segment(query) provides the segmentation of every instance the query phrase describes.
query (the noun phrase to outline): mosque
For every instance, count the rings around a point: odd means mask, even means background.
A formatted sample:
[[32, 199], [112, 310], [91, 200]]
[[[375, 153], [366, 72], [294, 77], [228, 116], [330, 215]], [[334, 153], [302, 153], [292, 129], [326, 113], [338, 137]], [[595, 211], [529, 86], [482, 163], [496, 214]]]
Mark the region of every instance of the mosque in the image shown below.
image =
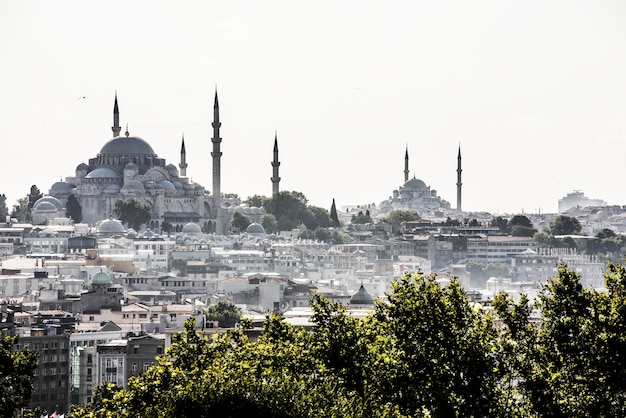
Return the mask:
[[[416, 212], [422, 215], [428, 215], [436, 212], [451, 211], [451, 204], [437, 195], [437, 191], [429, 186], [423, 181], [417, 178], [409, 179], [409, 157], [408, 146], [405, 152], [404, 183], [398, 189], [394, 190], [389, 198], [381, 203], [378, 209], [380, 213], [387, 213], [393, 210], [407, 210]], [[458, 156], [457, 181], [457, 200], [456, 211], [461, 212], [461, 189], [462, 185], [461, 178], [461, 151], [459, 146]]]
[[213, 141], [213, 149], [211, 153], [213, 163], [213, 194], [208, 193], [202, 185], [192, 182], [186, 175], [187, 164], [184, 136], [181, 147], [180, 163], [178, 167], [159, 157], [147, 141], [137, 136], [130, 135], [127, 128], [124, 134], [120, 136], [119, 109], [116, 93], [113, 114], [113, 137], [106, 142], [96, 156], [76, 166], [74, 175], [52, 185], [47, 196], [33, 206], [33, 221], [42, 221], [57, 216], [64, 216], [65, 205], [70, 195], [74, 195], [82, 209], [82, 222], [93, 225], [112, 216], [116, 201], [132, 198], [151, 207], [152, 218], [147, 227], [155, 232], [160, 232], [163, 222], [171, 223], [173, 232], [180, 232], [186, 224], [193, 223], [199, 225], [205, 233], [228, 234], [229, 212], [221, 205], [220, 178], [221, 140], [219, 132], [220, 126], [218, 97], [216, 91], [214, 102]]

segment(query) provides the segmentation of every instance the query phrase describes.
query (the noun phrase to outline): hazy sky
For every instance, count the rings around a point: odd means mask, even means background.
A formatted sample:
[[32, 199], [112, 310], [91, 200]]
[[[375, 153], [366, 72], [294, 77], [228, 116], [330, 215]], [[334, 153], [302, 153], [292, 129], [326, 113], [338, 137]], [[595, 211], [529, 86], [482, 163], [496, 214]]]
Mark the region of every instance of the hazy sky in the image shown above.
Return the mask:
[[275, 130], [279, 140], [281, 189], [302, 191], [311, 203], [328, 209], [334, 197], [338, 206], [381, 202], [403, 183], [405, 146], [409, 149], [411, 175], [423, 180], [455, 207], [457, 154], [460, 143], [463, 160], [463, 210], [499, 213], [557, 212], [558, 199], [575, 190], [612, 204], [626, 204], [625, 169], [626, 127], [626, 2], [620, 1], [288, 1], [0, 1], [0, 189], [11, 206], [35, 184], [46, 194], [53, 182], [74, 174], [77, 165], [94, 157], [111, 137], [113, 98], [117, 89], [122, 129], [128, 123], [130, 133], [148, 141], [159, 156], [178, 166], [182, 133], [185, 137], [189, 177], [211, 190], [212, 99], [217, 85], [222, 123], [222, 191], [243, 196], [271, 194], [272, 150]]

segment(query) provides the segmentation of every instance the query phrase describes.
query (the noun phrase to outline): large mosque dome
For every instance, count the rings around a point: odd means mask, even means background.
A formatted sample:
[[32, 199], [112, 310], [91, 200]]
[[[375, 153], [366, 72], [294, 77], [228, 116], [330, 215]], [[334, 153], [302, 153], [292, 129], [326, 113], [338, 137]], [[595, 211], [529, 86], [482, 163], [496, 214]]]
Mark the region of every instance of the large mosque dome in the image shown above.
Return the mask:
[[147, 142], [141, 138], [136, 136], [118, 136], [108, 141], [102, 148], [99, 155], [112, 155], [116, 156], [123, 155], [143, 155], [156, 156], [155, 152]]

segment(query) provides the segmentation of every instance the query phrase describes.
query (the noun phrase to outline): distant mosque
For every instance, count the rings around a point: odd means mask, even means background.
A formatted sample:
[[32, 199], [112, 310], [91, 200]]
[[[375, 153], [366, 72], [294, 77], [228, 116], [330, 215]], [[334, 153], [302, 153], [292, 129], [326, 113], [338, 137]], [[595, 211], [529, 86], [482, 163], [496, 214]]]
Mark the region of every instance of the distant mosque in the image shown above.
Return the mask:
[[[378, 208], [379, 212], [386, 213], [395, 210], [404, 210], [413, 211], [422, 215], [451, 210], [451, 204], [437, 195], [437, 191], [429, 186], [422, 180], [415, 178], [409, 179], [409, 155], [407, 146], [405, 153], [404, 178], [404, 183], [397, 189], [392, 191], [392, 196], [382, 202]], [[456, 211], [461, 211], [461, 189], [462, 185], [461, 176], [462, 171], [461, 166], [461, 152], [459, 147], [457, 162], [457, 200]]]
[[[165, 159], [159, 157], [147, 141], [137, 136], [131, 136], [128, 131], [121, 135], [117, 94], [115, 96], [113, 115], [113, 138], [107, 141], [95, 158], [89, 159], [88, 164], [82, 163], [77, 166], [74, 175], [52, 185], [47, 195], [33, 206], [33, 220], [41, 222], [51, 217], [62, 216], [70, 194], [75, 196], [82, 209], [82, 222], [92, 225], [109, 218], [113, 213], [117, 201], [132, 198], [150, 207], [152, 218], [146, 226], [154, 232], [159, 232], [164, 222], [171, 224], [173, 232], [179, 232], [189, 223], [197, 224], [206, 233], [227, 234], [230, 220], [229, 210], [222, 207], [220, 186], [221, 182], [221, 145], [218, 96], [216, 91], [214, 101], [212, 149], [212, 169], [213, 191], [210, 195], [201, 184], [192, 182], [187, 176], [187, 166], [184, 136], [182, 140], [179, 169], [173, 164], [167, 164]], [[276, 168], [274, 179], [274, 190], [278, 190], [278, 164], [275, 160]]]

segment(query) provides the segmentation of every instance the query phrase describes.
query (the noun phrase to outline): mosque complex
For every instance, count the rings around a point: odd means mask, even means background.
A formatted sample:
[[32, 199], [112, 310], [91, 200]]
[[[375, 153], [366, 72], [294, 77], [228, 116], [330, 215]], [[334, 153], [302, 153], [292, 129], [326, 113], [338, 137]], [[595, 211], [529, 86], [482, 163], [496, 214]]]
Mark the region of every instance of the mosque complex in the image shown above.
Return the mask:
[[[82, 222], [92, 226], [112, 217], [116, 202], [132, 198], [150, 208], [151, 219], [145, 227], [156, 233], [160, 233], [163, 224], [168, 223], [174, 232], [181, 232], [186, 225], [197, 224], [203, 232], [224, 235], [229, 234], [229, 224], [234, 208], [223, 207], [220, 190], [221, 180], [220, 122], [217, 90], [214, 99], [212, 150], [212, 193], [208, 192], [203, 186], [190, 180], [186, 174], [187, 165], [184, 137], [182, 139], [180, 161], [178, 167], [157, 155], [149, 143], [140, 137], [121, 132], [117, 94], [114, 99], [112, 138], [107, 141], [96, 156], [76, 166], [74, 175], [52, 184], [47, 195], [36, 201], [31, 212], [33, 224], [44, 224], [54, 218], [66, 216], [66, 203], [72, 194], [82, 209]], [[421, 180], [408, 178], [408, 145], [405, 154], [404, 183], [379, 205], [378, 212], [389, 212], [393, 210], [410, 210], [423, 214], [427, 212], [450, 211], [452, 206]], [[278, 194], [280, 181], [277, 137], [274, 141], [271, 182], [273, 195]], [[461, 152], [459, 146], [457, 176], [457, 202], [456, 211], [461, 211]]]

